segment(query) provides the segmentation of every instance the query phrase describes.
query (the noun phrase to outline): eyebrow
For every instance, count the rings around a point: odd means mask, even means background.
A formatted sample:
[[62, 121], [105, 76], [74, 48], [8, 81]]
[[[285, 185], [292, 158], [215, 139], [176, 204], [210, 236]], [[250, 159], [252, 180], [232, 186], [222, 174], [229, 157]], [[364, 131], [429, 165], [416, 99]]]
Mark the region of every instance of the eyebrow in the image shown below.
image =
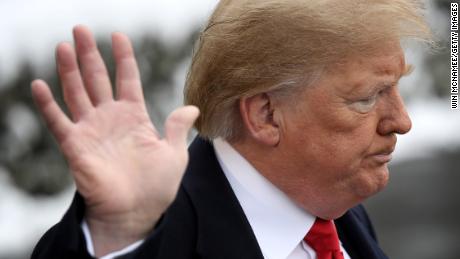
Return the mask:
[[391, 81], [381, 82], [375, 85], [376, 88], [372, 90], [377, 91], [378, 91], [388, 87], [391, 85], [397, 84], [402, 77], [404, 77], [408, 76], [414, 71], [415, 67], [414, 65], [410, 64], [406, 64], [402, 73], [400, 77], [395, 81]]
[[[392, 85], [397, 84], [402, 77], [404, 77], [408, 76], [414, 71], [415, 67], [414, 65], [410, 64], [406, 64], [399, 78], [395, 78], [395, 80], [390, 80], [377, 83], [373, 84], [373, 87], [367, 90], [368, 93], [374, 92], [378, 92], [380, 90]], [[363, 85], [361, 84], [363, 83], [359, 83], [356, 85], [351, 89], [345, 92], [348, 94], [355, 92], [357, 88], [358, 88]]]

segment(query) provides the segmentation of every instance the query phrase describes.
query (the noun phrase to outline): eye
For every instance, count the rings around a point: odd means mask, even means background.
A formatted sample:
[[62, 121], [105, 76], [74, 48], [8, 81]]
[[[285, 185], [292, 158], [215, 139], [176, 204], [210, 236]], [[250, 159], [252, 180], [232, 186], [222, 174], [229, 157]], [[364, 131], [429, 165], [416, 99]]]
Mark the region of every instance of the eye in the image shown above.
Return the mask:
[[371, 111], [375, 104], [377, 100], [378, 95], [373, 95], [373, 96], [363, 99], [356, 101], [351, 104], [352, 108], [353, 108], [359, 112], [364, 113]]

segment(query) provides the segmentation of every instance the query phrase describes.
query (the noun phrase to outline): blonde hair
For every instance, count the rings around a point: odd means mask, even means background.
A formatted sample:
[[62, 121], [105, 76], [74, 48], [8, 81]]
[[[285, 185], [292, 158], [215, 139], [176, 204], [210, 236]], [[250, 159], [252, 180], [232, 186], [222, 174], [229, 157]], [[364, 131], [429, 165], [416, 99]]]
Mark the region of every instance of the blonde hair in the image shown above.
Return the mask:
[[430, 43], [431, 34], [423, 16], [423, 4], [415, 0], [234, 0], [222, 0], [216, 8], [198, 41], [187, 78], [184, 92], [186, 104], [196, 105], [202, 112], [195, 125], [201, 136], [210, 139], [220, 137], [230, 140], [237, 140], [243, 131], [239, 107], [239, 98], [252, 96], [264, 92], [273, 92], [277, 95], [289, 96], [311, 84], [327, 66], [351, 56], [371, 54], [383, 46], [381, 44], [412, 38]]

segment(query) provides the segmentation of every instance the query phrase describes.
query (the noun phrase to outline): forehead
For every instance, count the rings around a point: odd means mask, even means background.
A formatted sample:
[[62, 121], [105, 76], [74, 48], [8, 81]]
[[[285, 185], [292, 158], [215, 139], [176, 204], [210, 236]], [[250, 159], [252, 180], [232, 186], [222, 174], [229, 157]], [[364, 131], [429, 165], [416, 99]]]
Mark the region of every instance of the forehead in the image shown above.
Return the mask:
[[343, 92], [352, 92], [366, 86], [381, 84], [391, 84], [395, 83], [410, 70], [410, 67], [406, 65], [404, 54], [401, 48], [392, 48], [375, 53], [371, 55], [350, 57], [341, 62], [334, 65], [329, 68], [326, 76], [333, 81], [337, 81], [337, 87]]

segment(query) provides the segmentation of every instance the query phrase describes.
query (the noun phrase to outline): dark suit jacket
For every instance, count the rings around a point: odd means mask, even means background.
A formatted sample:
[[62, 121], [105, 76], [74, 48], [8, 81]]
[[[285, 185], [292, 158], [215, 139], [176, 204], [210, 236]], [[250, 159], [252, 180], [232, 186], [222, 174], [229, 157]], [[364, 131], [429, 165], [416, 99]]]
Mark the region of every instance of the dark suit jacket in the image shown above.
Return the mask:
[[[165, 213], [153, 232], [140, 247], [122, 258], [139, 258], [184, 259], [191, 258], [224, 259], [254, 259], [263, 258], [262, 254], [253, 232], [238, 201], [229, 184], [217, 160], [211, 143], [198, 138], [189, 147], [190, 161], [177, 196], [174, 202]], [[81, 196], [77, 193], [71, 206], [61, 221], [48, 231], [41, 239], [35, 248], [31, 258], [51, 259], [56, 258], [64, 259], [71, 258], [91, 258], [88, 254], [80, 224], [84, 215], [84, 202]], [[373, 259], [380, 259], [387, 258], [378, 246], [373, 228], [364, 209], [361, 205], [351, 209], [343, 216], [335, 221], [341, 242], [352, 258]]]

